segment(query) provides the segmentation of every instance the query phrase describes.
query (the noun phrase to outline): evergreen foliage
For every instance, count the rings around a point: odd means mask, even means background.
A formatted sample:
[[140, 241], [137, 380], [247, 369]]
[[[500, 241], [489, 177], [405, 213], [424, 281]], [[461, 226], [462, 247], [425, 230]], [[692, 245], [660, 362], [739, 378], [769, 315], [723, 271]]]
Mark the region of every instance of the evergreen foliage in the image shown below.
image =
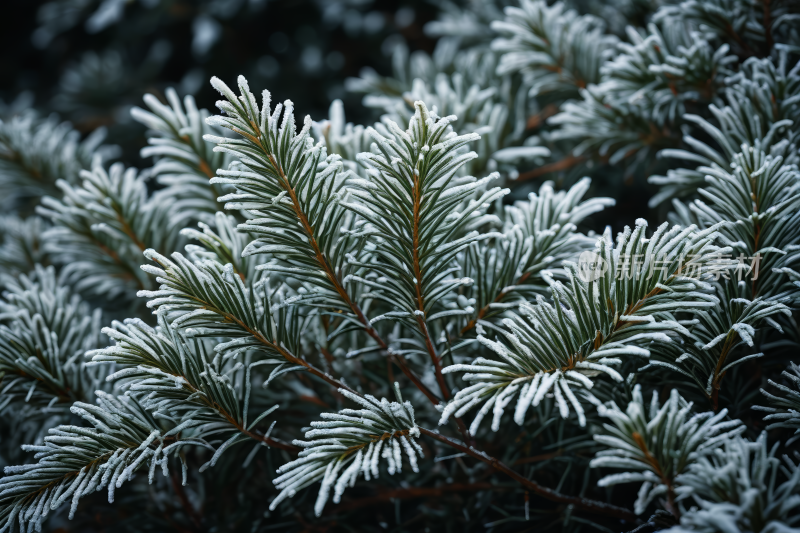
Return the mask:
[[[797, 312], [800, 301], [800, 63], [796, 5], [766, 0], [688, 0], [681, 3], [497, 0], [446, 3], [424, 30], [436, 43], [429, 54], [389, 36], [390, 75], [367, 69], [345, 86], [364, 101], [358, 124], [344, 119], [352, 99], [331, 98], [327, 119], [297, 118], [282, 76], [256, 74], [254, 86], [272, 78], [277, 89], [256, 95], [242, 74], [233, 89], [214, 75], [218, 115], [197, 106], [211, 101], [187, 79], [175, 88], [150, 83], [171, 53], [168, 40], [154, 40], [134, 71], [129, 57], [114, 49], [88, 53], [65, 74], [52, 104], [80, 127], [35, 113], [25, 95], [0, 110], [0, 464], [0, 532], [122, 529], [134, 531], [489, 530], [780, 532], [800, 529], [800, 377]], [[163, 28], [171, 25], [173, 3], [52, 0], [41, 8], [33, 44], [44, 49], [81, 27], [90, 34], [140, 27], [148, 12]], [[258, 2], [201, 2], [193, 10], [191, 54], [200, 65], [220, 55], [230, 63], [247, 47], [215, 47], [224, 26], [263, 10]], [[314, 3], [327, 31], [380, 33], [384, 18], [370, 20], [364, 2]], [[300, 28], [311, 55], [326, 40]], [[398, 29], [410, 26], [405, 5], [393, 15]], [[100, 124], [124, 107], [127, 117]]]

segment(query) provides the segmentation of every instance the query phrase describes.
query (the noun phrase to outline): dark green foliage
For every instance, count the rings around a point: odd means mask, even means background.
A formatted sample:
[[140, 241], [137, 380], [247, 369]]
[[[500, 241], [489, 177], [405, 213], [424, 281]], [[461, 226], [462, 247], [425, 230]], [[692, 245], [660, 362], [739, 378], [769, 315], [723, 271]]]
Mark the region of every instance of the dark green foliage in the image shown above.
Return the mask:
[[501, 0], [439, 2], [347, 0], [315, 1], [49, 0], [37, 8], [20, 5], [19, 27], [9, 28], [2, 66], [13, 75], [1, 88], [0, 159], [0, 461], [0, 533], [18, 531], [613, 531], [783, 532], [800, 527], [800, 405], [797, 310], [800, 299], [800, 43], [797, 4], [780, 0], [649, 1]]

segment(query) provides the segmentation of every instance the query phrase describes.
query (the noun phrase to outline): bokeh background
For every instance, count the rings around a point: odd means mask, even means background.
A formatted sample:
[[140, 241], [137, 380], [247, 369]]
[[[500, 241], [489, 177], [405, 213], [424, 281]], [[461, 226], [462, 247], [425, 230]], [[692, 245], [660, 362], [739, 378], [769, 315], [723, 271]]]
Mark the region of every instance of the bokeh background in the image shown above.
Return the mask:
[[[3, 7], [4, 30], [0, 36], [0, 117], [31, 106], [41, 115], [55, 114], [86, 136], [100, 126], [107, 130], [106, 143], [120, 147], [118, 161], [144, 170], [153, 163], [138, 154], [146, 142], [145, 127], [130, 117], [131, 106], [142, 106], [142, 96], [150, 92], [164, 101], [164, 89], [174, 87], [180, 95], [193, 94], [199, 107], [212, 108], [218, 96], [207, 81], [214, 74], [232, 85], [239, 74], [245, 75], [254, 91], [271, 90], [273, 101], [293, 100], [298, 117], [310, 114], [315, 121], [326, 118], [333, 99], [342, 99], [348, 123], [368, 124], [380, 118], [379, 110], [362, 106], [363, 93], [348, 90], [348, 78], [358, 78], [370, 69], [383, 76], [392, 75], [392, 54], [398, 46], [431, 54], [438, 43], [430, 24], [466, 8], [474, 12], [498, 11], [513, 0], [60, 0], [38, 1], [8, 0]], [[593, 218], [597, 231], [609, 224], [616, 232], [636, 218], [660, 219], [665, 214], [651, 212], [646, 201], [654, 192], [644, 178], [659, 169], [626, 168], [625, 179], [606, 179], [623, 174], [621, 168], [589, 168], [584, 165], [567, 172], [548, 173], [515, 189], [508, 201], [526, 196], [546, 179], [564, 180], [562, 187], [587, 174], [596, 178], [592, 195], [613, 196], [618, 204]], [[623, 36], [626, 24], [643, 24], [659, 2], [655, 0], [573, 0], [567, 5], [603, 18], [609, 32]], [[633, 180], [632, 171], [642, 175]]]
[[430, 2], [411, 0], [61, 0], [49, 1], [10, 0], [4, 3], [0, 50], [0, 94], [5, 106], [31, 104], [44, 114], [54, 112], [85, 134], [102, 125], [109, 131], [108, 142], [121, 146], [123, 162], [142, 168], [149, 165], [139, 160], [138, 150], [145, 144], [144, 127], [130, 118], [130, 107], [141, 104], [145, 92], [163, 97], [164, 88], [173, 87], [181, 94], [194, 94], [200, 106], [211, 108], [218, 96], [207, 81], [213, 74], [232, 84], [238, 74], [246, 75], [254, 89], [269, 88], [276, 100], [292, 99], [300, 116], [325, 117], [331, 100], [343, 99], [348, 119], [361, 123], [375, 117], [359, 104], [362, 96], [346, 92], [345, 81], [367, 67], [388, 72], [393, 48], [404, 42], [412, 50], [432, 51], [436, 41], [425, 34], [425, 24], [435, 18], [438, 8]]

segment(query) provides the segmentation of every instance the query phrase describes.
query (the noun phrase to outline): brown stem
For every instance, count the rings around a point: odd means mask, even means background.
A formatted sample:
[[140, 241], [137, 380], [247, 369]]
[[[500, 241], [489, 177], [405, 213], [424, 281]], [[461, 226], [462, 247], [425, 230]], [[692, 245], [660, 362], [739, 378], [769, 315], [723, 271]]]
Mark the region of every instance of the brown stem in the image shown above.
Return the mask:
[[559, 109], [557, 105], [551, 103], [546, 106], [539, 112], [529, 117], [526, 123], [526, 128], [529, 130], [535, 129], [542, 125], [546, 120], [557, 113]]
[[637, 517], [632, 511], [603, 502], [577, 497], [562, 494], [552, 489], [542, 486], [537, 483], [522, 476], [497, 459], [455, 440], [421, 427], [420, 432], [478, 460], [507, 475], [519, 483], [527, 490], [552, 501], [574, 506], [578, 509], [597, 514], [610, 516], [635, 523], [639, 521]]
[[[565, 79], [563, 74], [565, 70], [562, 65], [559, 64], [553, 65], [542, 64], [538, 67], [545, 70], [559, 74], [560, 79]], [[576, 86], [580, 88], [586, 88], [586, 82], [582, 79], [573, 75], [575, 74], [567, 70], [568, 75], [572, 77]], [[557, 58], [559, 63], [563, 61], [563, 56]]]
[[[383, 350], [388, 350], [388, 345], [380, 336], [366, 317], [358, 304], [352, 300], [316, 241], [314, 229], [309, 222], [301, 206], [294, 190], [280, 166], [271, 154], [268, 154], [268, 158], [281, 179], [281, 184], [291, 199], [294, 211], [305, 233], [314, 252], [317, 262], [321, 266], [327, 277], [340, 297], [355, 315], [368, 335], [374, 339]], [[421, 381], [408, 366], [404, 358], [397, 354], [391, 353], [390, 357], [419, 390], [435, 405], [439, 405], [439, 400]]]
[[120, 223], [122, 224], [124, 232], [142, 252], [147, 248], [145, 244], [138, 238], [128, 224], [122, 218], [118, 213], [117, 217]]
[[[259, 331], [251, 328], [239, 318], [218, 308], [212, 304], [194, 295], [187, 291], [184, 291], [187, 296], [201, 305], [203, 309], [211, 311], [223, 317], [226, 321], [235, 323], [250, 334], [257, 340], [282, 356], [290, 363], [302, 366], [310, 373], [316, 376], [337, 389], [341, 388], [353, 393], [357, 393], [353, 389], [317, 368], [307, 361], [290, 353], [290, 352], [281, 346], [270, 341]], [[169, 266], [160, 263], [155, 258], [155, 260], [165, 271]]]
[[519, 459], [514, 462], [515, 465], [547, 461], [556, 457], [563, 455], [563, 450], [559, 448], [559, 450], [549, 453], [526, 457]]
[[766, 51], [765, 56], [769, 56], [772, 50], [773, 46], [773, 37], [771, 29], [772, 20], [771, 19], [771, 0], [762, 0], [763, 8], [763, 23], [765, 30], [765, 37]]
[[179, 131], [172, 129], [177, 138], [181, 139], [184, 143], [190, 147], [194, 153], [198, 156], [199, 162], [197, 166], [198, 170], [203, 174], [210, 179], [215, 178], [215, 171], [211, 167], [207, 160], [202, 157], [196, 152], [195, 147], [191, 144], [190, 139], [188, 135], [180, 135]]
[[527, 172], [520, 174], [515, 181], [517, 183], [535, 179], [548, 173], [567, 169], [585, 160], [587, 158], [570, 155], [559, 161], [547, 164]]
[[755, 56], [756, 54], [738, 33], [734, 29], [731, 24], [727, 24], [725, 28], [725, 32], [732, 38], [736, 41], [736, 42], [741, 48], [745, 56], [746, 57]]
[[439, 405], [440, 400], [427, 386], [423, 384], [418, 376], [408, 367], [407, 363], [403, 357], [392, 352], [389, 352], [389, 357], [413, 383], [428, 399], [434, 406]]
[[[90, 461], [85, 465], [72, 471], [66, 473], [59, 478], [53, 480], [43, 485], [34, 491], [24, 496], [17, 502], [14, 503], [17, 505], [23, 505], [35, 501], [39, 495], [52, 488], [64, 481], [78, 476], [81, 471], [85, 470], [89, 471], [93, 465], [109, 459], [114, 452], [108, 452]], [[138, 447], [139, 443], [134, 443], [126, 442], [129, 448], [134, 449]]]
[[235, 418], [217, 403], [209, 399], [207, 395], [201, 392], [200, 390], [190, 383], [186, 376], [181, 375], [175, 377], [181, 377], [185, 382], [183, 386], [187, 388], [192, 394], [201, 393], [196, 395], [200, 400], [203, 403], [220, 414], [223, 418], [240, 432], [254, 440], [263, 442], [269, 446], [288, 451], [296, 452], [301, 449], [280, 439], [270, 437], [248, 430]]
[[[753, 256], [755, 257], [759, 255], [760, 245], [759, 243], [761, 235], [761, 222], [757, 220], [754, 224], [754, 235]], [[760, 213], [760, 199], [755, 194], [757, 187], [756, 178], [755, 180], [751, 175], [749, 179], [751, 187], [751, 196], [753, 203], [755, 212]], [[756, 299], [758, 291], [755, 279], [751, 277], [751, 299]]]
[[449, 400], [450, 396], [442, 371], [441, 359], [436, 354], [425, 319], [421, 316], [417, 316], [417, 322], [424, 339], [426, 347], [433, 365], [437, 381], [445, 401]]
[[[442, 371], [441, 360], [436, 354], [425, 320], [422, 316], [417, 316], [417, 321], [426, 343], [426, 347], [433, 363], [437, 382], [445, 399], [448, 400], [450, 396]], [[466, 425], [461, 418], [453, 417], [465, 442], [468, 442], [471, 446], [474, 445], [474, 440], [467, 429]]]
[[26, 166], [21, 154], [17, 151], [9, 150], [6, 154], [10, 154], [10, 157], [0, 156], [0, 160], [1, 159], [14, 163], [20, 166], [33, 177], [36, 181], [42, 181], [43, 176], [41, 172], [37, 169], [32, 167]]
[[140, 250], [143, 252], [147, 247], [138, 237], [131, 227], [128, 223], [123, 216], [121, 212], [117, 207], [116, 202], [113, 203], [116, 204], [112, 206], [115, 212], [117, 220], [122, 226], [122, 230]]
[[[473, 328], [474, 328], [478, 321], [482, 319], [489, 312], [491, 304], [488, 304], [480, 309], [476, 318], [469, 321], [467, 325], [460, 331], [460, 335], [463, 335]], [[513, 291], [513, 287], [504, 287], [497, 295], [492, 302], [492, 304], [501, 302], [509, 292]], [[521, 276], [514, 284], [514, 286], [521, 284], [528, 280], [531, 275], [531, 272], [527, 272]]]
[[725, 374], [722, 370], [724, 364], [730, 351], [733, 347], [738, 337], [738, 333], [734, 332], [729, 332], [722, 347], [714, 372], [712, 380], [712, 388], [711, 399], [713, 403], [714, 412], [718, 411], [719, 406], [718, 403], [719, 391], [721, 387], [721, 382]]
[[436, 487], [414, 487], [386, 490], [382, 490], [372, 497], [362, 498], [350, 500], [331, 508], [332, 512], [343, 512], [378, 505], [399, 499], [432, 498], [441, 497], [448, 493], [463, 492], [472, 492], [484, 490], [499, 491], [509, 490], [507, 487], [497, 486], [487, 482], [476, 482], [474, 483], [453, 483]]
[[259, 331], [252, 329], [241, 320], [233, 315], [222, 311], [207, 303], [204, 308], [219, 314], [228, 320], [232, 321], [241, 327], [254, 337], [258, 341], [274, 350], [291, 363], [302, 366], [310, 373], [316, 376], [336, 388], [341, 388], [356, 393], [356, 391], [317, 368], [307, 361], [299, 357], [295, 356], [281, 346], [271, 342], [262, 335]]
[[[22, 377], [35, 380], [42, 384], [52, 395], [58, 398], [59, 403], [72, 403], [77, 400], [82, 399], [82, 395], [77, 395], [68, 387], [63, 389], [56, 385], [43, 379], [28, 374], [21, 369], [17, 368], [6, 368], [5, 372], [18, 375]], [[37, 349], [36, 357], [45, 367], [48, 372], [51, 372], [40, 350]], [[3, 380], [0, 376], [0, 382]]]
[[387, 377], [388, 383], [390, 384], [395, 382], [394, 373], [392, 367], [392, 363], [391, 359], [387, 358], [386, 357]]
[[197, 530], [201, 530], [201, 519], [198, 513], [194, 508], [188, 498], [181, 484], [177, 479], [176, 473], [172, 472], [170, 476], [171, 484], [179, 500], [184, 511]]
[[82, 234], [86, 237], [99, 249], [116, 263], [121, 268], [128, 271], [125, 279], [134, 279], [139, 289], [144, 289], [141, 279], [136, 276], [129, 264], [121, 259], [116, 251], [109, 248], [100, 241], [89, 231]]
[[676, 496], [674, 491], [673, 480], [661, 467], [660, 463], [657, 460], [650, 452], [644, 439], [638, 432], [633, 432], [632, 437], [645, 456], [646, 460], [645, 462], [651, 466], [662, 482], [667, 488], [667, 509], [676, 519], [680, 519], [680, 513], [676, 504]]
[[212, 171], [209, 165], [202, 157], [198, 166], [199, 170], [204, 174], [210, 179], [213, 178], [215, 173]]
[[412, 265], [415, 284], [417, 311], [416, 320], [423, 338], [434, 369], [436, 379], [445, 402], [450, 398], [449, 391], [443, 376], [441, 362], [436, 353], [427, 325], [424, 312], [425, 306], [423, 291], [423, 275], [421, 267], [420, 248], [420, 224], [423, 192], [422, 187], [422, 177], [416, 169], [413, 173], [414, 179], [412, 195], [413, 207], [412, 220]]

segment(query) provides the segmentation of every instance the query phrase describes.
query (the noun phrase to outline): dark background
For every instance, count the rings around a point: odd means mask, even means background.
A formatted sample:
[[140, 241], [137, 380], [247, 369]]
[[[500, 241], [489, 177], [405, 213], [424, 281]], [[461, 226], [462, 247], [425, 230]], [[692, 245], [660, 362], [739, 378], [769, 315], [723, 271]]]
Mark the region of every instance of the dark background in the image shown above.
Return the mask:
[[[44, 2], [15, 0], [3, 3], [3, 30], [0, 34], [0, 98], [8, 104], [21, 94], [33, 96], [33, 105], [44, 114], [56, 112], [84, 134], [102, 125], [109, 129], [109, 141], [123, 146], [123, 162], [143, 166], [138, 159], [138, 148], [144, 145], [144, 127], [129, 118], [130, 105], [141, 105], [143, 93], [151, 92], [162, 98], [164, 88], [174, 86], [180, 94], [194, 93], [199, 107], [211, 108], [218, 96], [207, 81], [213, 74], [232, 85], [239, 74], [246, 75], [255, 93], [268, 87], [275, 102], [291, 98], [299, 115], [309, 114], [316, 120], [325, 118], [332, 99], [344, 99], [348, 121], [363, 122], [376, 118], [360, 105], [361, 95], [346, 94], [343, 83], [347, 77], [356, 76], [366, 65], [388, 74], [392, 47], [402, 40], [413, 50], [432, 51], [435, 41], [424, 34], [423, 25], [436, 16], [436, 7], [427, 2], [412, 0], [351, 1], [301, 0], [247, 1], [164, 0], [149, 8], [144, 1], [128, 1], [124, 8], [124, 20], [94, 33], [85, 24], [101, 2], [93, 0]], [[219, 38], [204, 54], [193, 49], [193, 25], [205, 12], [219, 24]], [[75, 23], [42, 46], [41, 34], [54, 25], [41, 23], [55, 8], [58, 23]], [[226, 17], [224, 5], [234, 13]], [[70, 9], [85, 3], [84, 9]]]
[[[125, 0], [121, 18], [98, 32], [88, 26], [102, 0], [59, 0], [41, 1], [7, 0], [3, 11], [4, 31], [0, 33], [0, 100], [8, 104], [21, 96], [42, 114], [56, 113], [84, 135], [102, 126], [108, 130], [107, 142], [122, 147], [121, 162], [144, 170], [153, 163], [138, 156], [146, 142], [145, 127], [130, 118], [130, 107], [141, 104], [144, 93], [152, 93], [164, 101], [163, 90], [174, 86], [180, 95], [194, 94], [199, 108], [213, 109], [218, 96], [207, 81], [215, 75], [233, 87], [239, 74], [246, 76], [254, 93], [269, 88], [273, 101], [293, 100], [298, 117], [308, 114], [315, 120], [326, 119], [331, 101], [338, 98], [344, 101], [347, 120], [365, 125], [379, 118], [377, 114], [361, 105], [362, 95], [346, 92], [343, 81], [369, 67], [384, 75], [391, 74], [391, 50], [404, 41], [410, 50], [433, 51], [436, 41], [424, 33], [425, 24], [434, 19], [446, 3], [427, 0]], [[573, 169], [566, 182], [588, 173], [596, 182], [590, 195], [615, 197], [616, 205], [593, 217], [593, 229], [600, 232], [608, 224], [617, 232], [640, 217], [653, 221], [663, 219], [665, 212], [653, 212], [646, 204], [654, 190], [647, 182], [642, 168], [627, 180], [605, 178], [620, 173], [619, 168], [602, 167]], [[219, 38], [202, 54], [193, 48], [196, 20], [210, 16], [219, 26]], [[552, 174], [527, 183], [517, 191], [519, 199], [538, 189], [542, 180], [561, 178]], [[620, 34], [621, 27], [608, 29]], [[41, 36], [50, 33], [49, 41]]]

